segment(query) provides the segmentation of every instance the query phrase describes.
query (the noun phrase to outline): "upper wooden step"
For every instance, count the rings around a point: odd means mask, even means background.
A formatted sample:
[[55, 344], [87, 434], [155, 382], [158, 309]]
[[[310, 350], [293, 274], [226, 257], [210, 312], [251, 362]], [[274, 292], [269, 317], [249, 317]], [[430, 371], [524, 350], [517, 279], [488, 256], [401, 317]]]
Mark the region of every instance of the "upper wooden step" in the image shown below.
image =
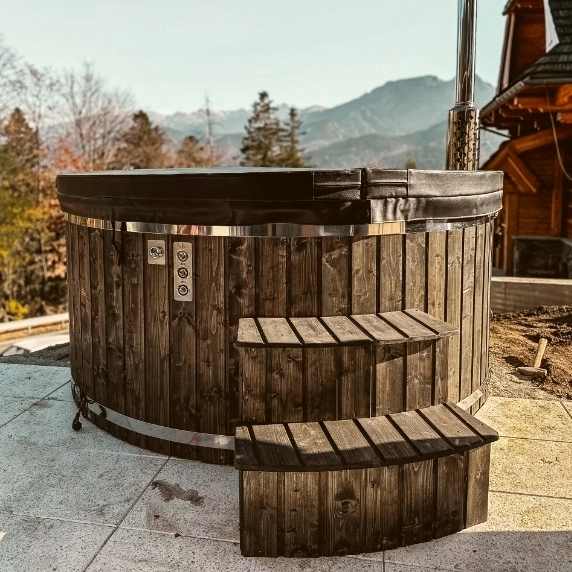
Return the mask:
[[259, 425], [251, 424], [237, 427], [235, 442], [235, 467], [240, 470], [269, 471], [315, 471], [370, 468], [411, 463], [461, 453], [467, 450], [481, 447], [498, 439], [497, 432], [454, 404], [447, 403], [416, 410], [377, 417], [331, 421]]
[[404, 311], [398, 311], [375, 314], [364, 314], [345, 316], [273, 318], [241, 318], [239, 322], [237, 345], [253, 347], [293, 347], [316, 346], [324, 347], [345, 345], [382, 344], [394, 344], [437, 339], [446, 336], [459, 334], [458, 328], [417, 309], [408, 309]]

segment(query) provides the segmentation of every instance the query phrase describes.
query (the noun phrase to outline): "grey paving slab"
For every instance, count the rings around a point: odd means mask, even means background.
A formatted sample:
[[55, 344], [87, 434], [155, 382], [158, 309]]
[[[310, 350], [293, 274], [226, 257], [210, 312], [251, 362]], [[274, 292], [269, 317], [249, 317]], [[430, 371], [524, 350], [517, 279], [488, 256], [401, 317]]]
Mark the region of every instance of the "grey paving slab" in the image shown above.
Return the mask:
[[31, 407], [37, 400], [32, 398], [2, 397], [0, 397], [0, 427], [7, 423]]
[[144, 531], [135, 531], [120, 528], [114, 533], [86, 572], [232, 572], [255, 571], [268, 572], [272, 571], [289, 572], [293, 570], [323, 572], [382, 572], [384, 563], [349, 557], [324, 558], [314, 559], [258, 558], [245, 558], [240, 555], [239, 546], [235, 543], [170, 535]]
[[47, 399], [51, 399], [63, 401], [69, 401], [73, 402], [73, 399], [71, 391], [71, 381], [65, 385], [61, 387], [47, 397]]
[[69, 368], [39, 366], [0, 364], [0, 397], [42, 398], [56, 390], [71, 379]]
[[51, 447], [61, 447], [71, 450], [94, 450], [125, 454], [165, 457], [116, 438], [99, 428], [89, 421], [81, 419], [82, 428], [79, 432], [72, 429], [72, 422], [77, 411], [74, 401], [62, 401], [51, 399], [44, 399], [39, 401], [24, 413], [0, 429], [0, 439], [16, 441], [24, 448], [30, 444]]
[[177, 459], [170, 459], [155, 479], [155, 486], [148, 489], [127, 516], [121, 526], [157, 531], [176, 533], [186, 536], [193, 536], [239, 542], [239, 474], [233, 467], [210, 465], [195, 461], [188, 461]]
[[385, 552], [386, 570], [409, 572], [408, 567], [427, 566], [429, 570], [457, 570], [483, 572], [569, 571], [572, 557], [572, 500], [566, 500], [501, 493], [491, 493], [489, 499], [489, 513], [487, 522], [446, 538], [428, 543]]
[[489, 496], [489, 512], [487, 522], [471, 528], [470, 531], [512, 531], [516, 530], [527, 531], [568, 531], [572, 536], [572, 500], [507, 493], [498, 493], [492, 492]]
[[527, 399], [509, 399], [497, 397], [490, 397], [478, 413], [477, 417], [497, 430], [501, 436], [559, 441], [572, 442], [572, 419], [559, 401], [547, 401]]
[[167, 459], [151, 456], [122, 455], [96, 451], [54, 447], [41, 447], [30, 442], [24, 446], [19, 441], [0, 439], [0, 511], [17, 513], [41, 517], [50, 517], [101, 524], [118, 524]]
[[113, 529], [109, 527], [81, 524], [72, 522], [4, 514], [0, 512], [0, 536], [3, 531], [4, 535], [0, 543], [0, 571], [5, 572], [82, 572], [97, 553]]
[[489, 531], [475, 532], [470, 529], [461, 533], [427, 543], [386, 552], [385, 572], [412, 572], [416, 569], [427, 570], [445, 570], [469, 572], [568, 572], [572, 569], [572, 532], [522, 531]]
[[490, 475], [490, 487], [491, 491], [518, 493], [553, 497], [572, 498], [572, 443], [545, 441], [537, 441], [522, 439], [501, 438], [492, 445]]

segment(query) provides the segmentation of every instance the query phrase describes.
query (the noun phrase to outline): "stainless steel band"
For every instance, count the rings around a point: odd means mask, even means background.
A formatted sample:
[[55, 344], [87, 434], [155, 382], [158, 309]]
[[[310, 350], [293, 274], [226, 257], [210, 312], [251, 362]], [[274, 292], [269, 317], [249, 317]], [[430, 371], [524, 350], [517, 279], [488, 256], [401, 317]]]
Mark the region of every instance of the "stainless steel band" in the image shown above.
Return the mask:
[[123, 230], [133, 233], [199, 236], [260, 237], [309, 237], [332, 236], [370, 236], [404, 234], [414, 232], [425, 232], [441, 230], [451, 230], [481, 224], [488, 221], [497, 214], [480, 216], [463, 219], [439, 219], [389, 222], [358, 225], [309, 225], [286, 223], [281, 223], [245, 226], [226, 226], [180, 225], [139, 222], [123, 222], [104, 220], [64, 213], [64, 217], [69, 223], [85, 227], [119, 231]]
[[[142, 421], [126, 416], [94, 402], [88, 396], [87, 405], [90, 411], [95, 415], [118, 426], [139, 434], [172, 442], [199, 447], [229, 450], [234, 451], [236, 439], [232, 436], [202, 433], [171, 428]], [[467, 409], [484, 395], [482, 386], [463, 400], [457, 403], [460, 408]]]
[[131, 418], [112, 410], [97, 403], [88, 398], [88, 407], [91, 412], [97, 416], [118, 426], [136, 433], [147, 436], [187, 445], [219, 449], [234, 450], [234, 437], [230, 436], [204, 433], [175, 429], [146, 422]]

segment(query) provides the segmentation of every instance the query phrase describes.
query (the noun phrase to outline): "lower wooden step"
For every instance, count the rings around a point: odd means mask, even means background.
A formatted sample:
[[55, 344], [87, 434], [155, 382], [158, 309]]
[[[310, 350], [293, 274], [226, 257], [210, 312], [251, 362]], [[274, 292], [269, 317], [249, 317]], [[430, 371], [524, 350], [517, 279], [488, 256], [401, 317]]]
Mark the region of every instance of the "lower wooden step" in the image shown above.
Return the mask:
[[246, 556], [328, 556], [380, 551], [436, 539], [485, 521], [487, 517], [490, 444], [499, 437], [494, 430], [453, 404], [444, 404], [419, 410], [373, 418], [313, 423], [297, 423], [245, 426], [237, 428], [235, 465], [240, 471], [240, 540], [242, 554]]

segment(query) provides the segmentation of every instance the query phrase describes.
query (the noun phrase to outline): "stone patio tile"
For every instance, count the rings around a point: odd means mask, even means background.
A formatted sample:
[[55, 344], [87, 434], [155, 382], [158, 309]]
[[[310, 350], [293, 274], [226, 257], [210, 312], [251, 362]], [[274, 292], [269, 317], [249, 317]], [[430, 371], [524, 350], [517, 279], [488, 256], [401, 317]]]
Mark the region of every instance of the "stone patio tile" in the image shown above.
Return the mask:
[[[431, 542], [386, 552], [385, 572], [415, 572], [416, 566], [423, 570], [450, 570], [468, 572], [568, 572], [572, 569], [572, 531], [477, 531], [469, 530]], [[408, 565], [411, 570], [393, 565]]]
[[[545, 571], [564, 572], [572, 569], [572, 500], [567, 500], [500, 493], [489, 493], [489, 513], [487, 522], [442, 539], [427, 543], [385, 552], [386, 571], [401, 572], [415, 572], [415, 567], [420, 565], [422, 570], [449, 570], [475, 572], [532, 572]], [[551, 550], [544, 550], [549, 545]]]
[[145, 456], [111, 454], [107, 452], [60, 447], [41, 447], [30, 442], [23, 446], [21, 441], [2, 439], [0, 441], [0, 511], [17, 513], [40, 517], [47, 517], [101, 524], [118, 524], [165, 462], [165, 458]]
[[0, 537], [4, 533], [0, 546], [0, 571], [5, 572], [50, 572], [54, 571], [71, 572], [81, 572], [97, 553], [112, 530], [110, 527], [90, 525], [49, 519], [12, 515], [0, 513]]
[[233, 467], [227, 466], [208, 465], [197, 461], [188, 461], [177, 459], [170, 459], [155, 479], [157, 483], [154, 489], [150, 487], [139, 500], [122, 524], [123, 527], [142, 529], [160, 532], [178, 533], [184, 536], [193, 536], [239, 542], [239, 502], [238, 498], [239, 484], [239, 473]]
[[32, 398], [1, 397], [0, 400], [0, 427], [7, 423], [31, 407], [37, 400]]
[[572, 401], [562, 401], [561, 403], [571, 417], [572, 417]]
[[478, 413], [477, 417], [497, 430], [501, 436], [572, 442], [572, 419], [559, 401], [547, 401], [527, 399], [510, 399], [495, 397], [490, 397]]
[[104, 451], [122, 454], [164, 457], [164, 456], [130, 444], [117, 438], [98, 428], [91, 422], [81, 418], [82, 428], [79, 432], [72, 429], [72, 422], [77, 411], [75, 404], [71, 401], [62, 401], [51, 399], [44, 399], [39, 401], [24, 413], [9, 424], [0, 429], [0, 439], [18, 442], [23, 448], [31, 444], [48, 447], [60, 447], [70, 450], [91, 450]]
[[490, 490], [497, 492], [510, 492], [542, 496], [559, 497], [572, 499], [572, 443], [545, 441], [536, 441], [521, 439], [500, 438], [492, 447], [490, 475]]
[[489, 497], [489, 512], [487, 522], [466, 530], [469, 532], [488, 531], [565, 531], [572, 535], [572, 499], [553, 498], [507, 493], [490, 492]]
[[129, 530], [120, 528], [112, 536], [86, 572], [241, 572], [245, 571], [276, 572], [307, 571], [327, 572], [383, 572], [383, 563], [351, 557], [339, 557], [312, 559], [260, 558], [245, 558], [241, 556], [238, 544], [233, 543], [150, 532]]
[[0, 397], [10, 397], [33, 398], [41, 399], [59, 388], [71, 379], [69, 368], [39, 366], [0, 364]]
[[[63, 401], [73, 401], [71, 390], [71, 382], [68, 382], [67, 384], [61, 387], [47, 397], [47, 399], [51, 399]], [[70, 378], [71, 380], [71, 375]]]

